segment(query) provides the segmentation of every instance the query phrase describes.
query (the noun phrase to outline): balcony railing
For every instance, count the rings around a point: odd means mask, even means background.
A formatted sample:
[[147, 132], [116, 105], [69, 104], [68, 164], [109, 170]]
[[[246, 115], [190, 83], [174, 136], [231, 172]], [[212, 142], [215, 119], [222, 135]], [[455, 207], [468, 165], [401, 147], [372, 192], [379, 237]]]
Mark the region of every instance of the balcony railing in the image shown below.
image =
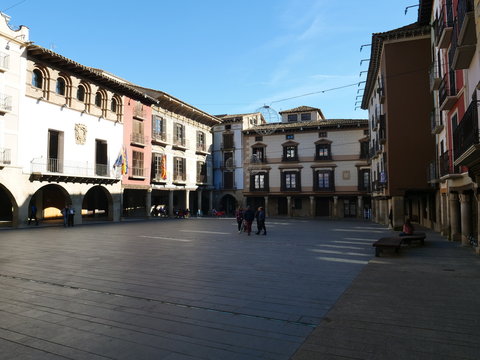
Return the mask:
[[164, 132], [153, 132], [152, 135], [152, 141], [156, 141], [164, 143], [168, 142], [167, 141], [167, 134]]
[[433, 109], [430, 115], [431, 123], [431, 128], [432, 134], [438, 134], [442, 131], [444, 127], [442, 119], [438, 110], [439, 109]]
[[206, 144], [202, 143], [197, 143], [196, 147], [196, 151], [199, 152], [204, 152], [208, 151], [205, 149], [207, 149]]
[[439, 158], [439, 176], [442, 177], [454, 173], [453, 168], [452, 158], [451, 154], [451, 150], [448, 150], [441, 154]]
[[457, 7], [458, 39], [458, 43], [460, 46], [469, 45], [475, 45], [476, 43], [475, 14], [474, 16], [474, 0], [459, 0]]
[[466, 45], [461, 45], [458, 40], [458, 25], [455, 23], [454, 28], [452, 35], [451, 45], [449, 51], [449, 60], [451, 69], [456, 70], [465, 69], [469, 68], [472, 59], [475, 53], [476, 47], [474, 44]]
[[3, 113], [7, 112], [12, 111], [12, 97], [4, 94], [0, 94], [0, 112], [4, 112]]
[[1, 148], [0, 149], [0, 164], [5, 165], [11, 164], [11, 149]]
[[186, 148], [190, 147], [189, 146], [189, 142], [188, 140], [184, 138], [174, 137], [173, 141], [173, 145], [177, 147]]
[[457, 93], [455, 84], [455, 80], [448, 77], [451, 76], [447, 73], [443, 78], [439, 88], [439, 96], [440, 110], [450, 110], [456, 102], [456, 95]]
[[478, 106], [479, 105], [477, 101], [472, 101], [469, 106], [462, 119], [459, 123], [453, 133], [453, 137], [454, 151], [455, 160], [461, 157], [466, 151], [472, 152], [479, 144], [479, 129]]
[[227, 142], [222, 142], [220, 145], [220, 149], [223, 150], [231, 150], [235, 149], [234, 143], [233, 141], [229, 141]]
[[431, 182], [436, 182], [436, 181], [438, 178], [437, 164], [435, 160], [433, 160], [428, 164], [427, 168], [427, 172], [428, 182], [433, 183]]
[[379, 118], [379, 131], [378, 129], [379, 135], [379, 143], [381, 144], [385, 144], [387, 138], [385, 137], [387, 136], [386, 131], [386, 116], [385, 114], [381, 114]]
[[140, 144], [144, 145], [146, 142], [146, 137], [143, 135], [145, 134], [137, 133], [131, 133], [131, 138], [130, 136], [131, 143]]
[[439, 48], [447, 48], [450, 43], [452, 31], [453, 31], [453, 23], [454, 19], [453, 17], [452, 0], [447, 0], [445, 5], [442, 8], [439, 17], [436, 21], [435, 33], [435, 37], [436, 43]]
[[177, 173], [173, 175], [173, 181], [176, 182], [185, 182], [186, 180], [186, 174], [184, 173]]
[[0, 52], [0, 71], [3, 70], [5, 70], [9, 68], [9, 60], [10, 56], [9, 55], [2, 52]]
[[[113, 173], [113, 171], [108, 164], [100, 164], [78, 161], [64, 161], [63, 159], [53, 158], [36, 158], [31, 163], [31, 169], [32, 173], [53, 173], [82, 177], [88, 176], [89, 177], [101, 176], [106, 177], [116, 177], [117, 175]], [[109, 173], [111, 169], [112, 173]]]
[[143, 119], [145, 117], [145, 113], [143, 105], [141, 103], [137, 103], [134, 108], [133, 111], [133, 116], [139, 118]]
[[438, 90], [441, 82], [442, 81], [441, 74], [441, 70], [439, 65], [439, 61], [436, 61], [431, 64], [429, 75], [430, 73], [430, 87], [431, 91]]
[[263, 164], [267, 163], [267, 159], [266, 155], [261, 156], [261, 157], [255, 154], [254, 154], [250, 156], [249, 160], [249, 164], [255, 165], [256, 164]]

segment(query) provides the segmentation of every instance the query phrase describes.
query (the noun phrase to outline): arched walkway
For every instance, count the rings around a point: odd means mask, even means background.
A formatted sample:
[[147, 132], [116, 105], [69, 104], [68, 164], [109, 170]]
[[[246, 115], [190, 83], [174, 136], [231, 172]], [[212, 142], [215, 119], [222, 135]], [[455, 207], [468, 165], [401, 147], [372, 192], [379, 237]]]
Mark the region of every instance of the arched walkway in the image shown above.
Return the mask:
[[7, 189], [0, 183], [0, 226], [7, 226], [9, 227], [14, 226], [14, 219], [17, 219], [18, 215], [18, 206], [14, 198], [8, 189]]
[[63, 217], [61, 211], [65, 206], [72, 203], [71, 198], [67, 191], [62, 186], [54, 184], [50, 184], [42, 187], [35, 192], [30, 199], [28, 207], [30, 210], [34, 204], [37, 210], [37, 218], [41, 221], [53, 222], [58, 221], [63, 224]]
[[82, 205], [82, 221], [113, 221], [113, 200], [111, 195], [108, 190], [101, 186], [94, 186], [85, 194]]

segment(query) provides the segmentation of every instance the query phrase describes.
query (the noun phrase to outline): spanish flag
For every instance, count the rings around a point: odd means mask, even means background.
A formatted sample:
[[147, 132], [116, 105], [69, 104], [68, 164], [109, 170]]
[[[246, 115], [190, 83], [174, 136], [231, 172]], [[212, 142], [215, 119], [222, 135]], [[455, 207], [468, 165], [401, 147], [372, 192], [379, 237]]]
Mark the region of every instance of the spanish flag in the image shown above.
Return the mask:
[[166, 155], [162, 155], [161, 162], [161, 179], [165, 180], [167, 178], [166, 163]]

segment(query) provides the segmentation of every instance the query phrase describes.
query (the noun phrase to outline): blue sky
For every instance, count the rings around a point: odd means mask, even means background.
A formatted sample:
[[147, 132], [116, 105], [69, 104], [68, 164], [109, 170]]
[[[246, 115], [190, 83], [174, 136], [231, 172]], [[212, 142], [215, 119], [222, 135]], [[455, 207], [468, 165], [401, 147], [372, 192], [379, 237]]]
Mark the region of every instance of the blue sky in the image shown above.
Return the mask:
[[11, 16], [11, 25], [25, 25], [30, 28], [30, 40], [84, 65], [104, 69], [138, 85], [164, 91], [211, 114], [232, 114], [252, 112], [266, 104], [279, 111], [303, 105], [321, 108], [326, 118], [367, 118], [367, 113], [359, 109], [354, 111], [357, 92], [363, 85], [287, 100], [283, 99], [351, 84], [365, 80], [366, 73], [359, 77], [360, 71], [368, 70], [368, 61], [360, 65], [360, 61], [370, 57], [370, 46], [360, 51], [360, 45], [371, 43], [371, 33], [387, 31], [416, 21], [418, 8], [411, 8], [405, 16], [405, 7], [418, 4], [418, 0], [244, 0], [240, 1], [216, 0], [139, 0], [135, 1], [91, 0], [74, 1], [54, 0], [3, 0], [0, 10]]

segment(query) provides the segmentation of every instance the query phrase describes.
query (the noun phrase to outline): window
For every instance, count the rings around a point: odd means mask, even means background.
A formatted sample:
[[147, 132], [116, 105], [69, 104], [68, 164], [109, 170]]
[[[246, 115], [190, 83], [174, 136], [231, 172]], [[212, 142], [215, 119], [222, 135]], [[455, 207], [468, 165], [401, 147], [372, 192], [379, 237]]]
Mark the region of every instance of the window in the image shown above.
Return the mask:
[[42, 89], [43, 87], [43, 75], [41, 71], [37, 69], [35, 69], [34, 71], [33, 69], [32, 80], [32, 85], [37, 88]]
[[369, 144], [367, 141], [364, 141], [360, 142], [360, 158], [363, 159], [368, 159], [369, 155]]
[[300, 172], [296, 171], [286, 171], [282, 173], [282, 177], [281, 181], [282, 185], [282, 191], [296, 191], [300, 190]]
[[102, 102], [103, 98], [101, 93], [99, 92], [97, 92], [95, 96], [95, 106], [96, 106], [101, 108], [102, 106]]
[[185, 166], [186, 162], [185, 158], [178, 157], [174, 157], [174, 181], [185, 181], [186, 179], [186, 171]]
[[85, 102], [86, 94], [86, 90], [84, 86], [83, 85], [79, 85], [77, 89], [77, 100], [82, 101], [80, 102]]
[[255, 139], [256, 143], [257, 142], [263, 141], [263, 136], [256, 136]]
[[223, 134], [223, 148], [226, 149], [233, 149], [234, 147], [234, 140], [233, 133], [227, 133]]
[[139, 144], [143, 144], [145, 143], [144, 132], [144, 124], [142, 120], [137, 119], [133, 119], [133, 123], [132, 124], [133, 126], [131, 136], [131, 142]]
[[107, 142], [103, 140], [96, 139], [96, 145], [95, 158], [96, 156], [95, 171], [96, 175], [103, 176], [108, 176], [108, 172], [109, 168], [108, 165], [108, 161]]
[[59, 173], [63, 173], [63, 164], [64, 142], [64, 133], [59, 131], [53, 130], [48, 130], [48, 156], [47, 171]]
[[231, 129], [231, 125], [229, 124], [227, 125], [225, 125], [225, 130], [230, 130]]
[[156, 181], [164, 181], [167, 179], [166, 166], [166, 155], [163, 154], [153, 153], [153, 157], [152, 162], [153, 162], [152, 171], [152, 179]]
[[302, 113], [301, 116], [301, 121], [311, 121], [311, 113]]
[[223, 156], [224, 156], [224, 167], [230, 169], [234, 168], [233, 156], [233, 152], [225, 152]]
[[227, 171], [223, 172], [223, 189], [234, 189], [234, 172], [230, 171]]
[[184, 146], [185, 144], [185, 132], [183, 124], [175, 123], [174, 128], [174, 141], [175, 145]]
[[294, 134], [288, 134], [284, 137], [288, 140], [293, 140], [294, 138]]
[[359, 191], [370, 191], [370, 170], [368, 169], [361, 169], [360, 171], [359, 169], [358, 181], [358, 185]]
[[206, 144], [205, 133], [204, 133], [201, 131], [197, 131], [197, 151], [206, 151]]
[[265, 148], [263, 147], [253, 147], [252, 150], [252, 163], [264, 163], [266, 160], [265, 152]]
[[57, 79], [56, 86], [56, 93], [60, 95], [65, 96], [66, 90], [66, 84], [64, 79], [60, 77], [60, 78]]
[[288, 122], [296, 122], [297, 120], [297, 114], [288, 114], [287, 118]]
[[162, 117], [154, 115], [152, 117], [152, 135], [154, 139], [159, 140], [165, 141], [166, 139], [165, 125], [165, 121]]
[[331, 144], [327, 143], [322, 143], [320, 144], [316, 144], [316, 149], [315, 160], [330, 160], [331, 158], [330, 150]]
[[197, 183], [206, 183], [207, 181], [207, 170], [206, 163], [203, 161], [197, 161]]
[[334, 190], [333, 177], [333, 171], [331, 170], [317, 170], [315, 173], [315, 186], [316, 190]]
[[134, 151], [132, 153], [132, 175], [138, 177], [144, 177], [144, 152]]
[[110, 110], [115, 113], [117, 113], [118, 107], [117, 99], [114, 96], [111, 100], [110, 106]]
[[251, 176], [250, 190], [253, 191], [268, 191], [268, 173], [264, 172], [253, 174]]
[[283, 149], [283, 161], [298, 161], [297, 149], [297, 145], [285, 145]]

